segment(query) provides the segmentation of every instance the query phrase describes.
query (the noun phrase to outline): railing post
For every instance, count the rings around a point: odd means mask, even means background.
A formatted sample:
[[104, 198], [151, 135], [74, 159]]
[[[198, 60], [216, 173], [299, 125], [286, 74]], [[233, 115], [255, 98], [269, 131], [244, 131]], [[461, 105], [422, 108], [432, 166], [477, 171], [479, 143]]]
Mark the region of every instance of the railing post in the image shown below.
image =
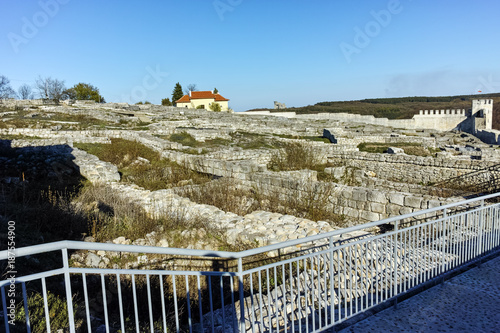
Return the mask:
[[245, 332], [245, 321], [244, 296], [243, 275], [242, 258], [240, 258], [242, 257], [238, 258], [238, 273], [239, 289], [240, 309], [240, 318], [239, 320], [240, 332]]
[[[442, 242], [441, 252], [444, 253], [442, 254], [446, 253], [445, 248], [447, 242], [444, 236], [448, 234], [446, 229], [448, 224], [447, 221], [447, 210], [445, 207], [443, 210], [442, 236], [441, 234]], [[445, 267], [445, 257], [443, 254], [441, 257], [441, 268], [439, 272], [439, 274], [443, 274], [448, 270]], [[443, 285], [444, 281], [444, 274], [443, 276], [441, 282]]]
[[[483, 229], [484, 209], [484, 200], [485, 199], [481, 200], [481, 208], [479, 216], [478, 236], [479, 239], [478, 242], [477, 256], [480, 257], [481, 257], [483, 251], [482, 250]], [[479, 261], [478, 267], [481, 267], [481, 258]]]
[[64, 274], [65, 286], [67, 303], [68, 317], [70, 333], [75, 333], [75, 328], [73, 308], [72, 298], [71, 283], [70, 279], [69, 266], [68, 253], [67, 248], [63, 248], [62, 251], [63, 266]]
[[330, 259], [329, 257], [330, 271], [330, 293], [331, 297], [330, 304], [330, 310], [331, 322], [333, 323], [335, 318], [334, 315], [335, 296], [336, 297], [334, 290], [334, 269], [333, 252], [334, 244], [333, 240], [333, 236], [330, 236], [329, 241]]
[[394, 224], [394, 229], [395, 233], [394, 236], [394, 242], [393, 247], [394, 245], [394, 252], [393, 250], [394, 256], [394, 281], [393, 292], [396, 299], [395, 307], [397, 308], [397, 304], [398, 284], [398, 257], [397, 240], [399, 235], [398, 230], [399, 232], [399, 220], [396, 220]]
[[2, 287], [0, 287], [2, 299], [3, 311], [4, 323], [5, 327], [5, 331], [6, 333], [10, 333], [10, 326], [8, 320], [8, 311], [6, 301], [6, 296], [5, 289], [2, 285]]

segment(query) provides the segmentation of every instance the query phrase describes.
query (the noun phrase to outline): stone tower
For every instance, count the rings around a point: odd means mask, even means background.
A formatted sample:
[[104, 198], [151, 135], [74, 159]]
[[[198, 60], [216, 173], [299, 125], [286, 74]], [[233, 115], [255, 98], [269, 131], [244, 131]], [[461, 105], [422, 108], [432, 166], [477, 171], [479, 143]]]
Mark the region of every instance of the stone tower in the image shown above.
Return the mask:
[[471, 115], [474, 121], [474, 133], [478, 130], [492, 130], [493, 104], [493, 99], [481, 99], [479, 100], [472, 100], [472, 108]]

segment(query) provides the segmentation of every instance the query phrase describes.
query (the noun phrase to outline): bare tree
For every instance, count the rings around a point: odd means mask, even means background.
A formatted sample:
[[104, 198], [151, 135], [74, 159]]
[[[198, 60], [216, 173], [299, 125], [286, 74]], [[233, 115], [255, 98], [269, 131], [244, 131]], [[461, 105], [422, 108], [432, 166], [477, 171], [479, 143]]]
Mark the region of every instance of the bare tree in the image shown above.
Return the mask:
[[31, 88], [28, 84], [24, 84], [20, 86], [18, 90], [18, 95], [20, 99], [33, 99], [34, 97], [34, 95]]
[[16, 98], [16, 93], [12, 88], [10, 85], [10, 80], [6, 77], [2, 75], [0, 75], [0, 99]]
[[62, 98], [66, 89], [63, 81], [50, 78], [52, 77], [42, 78], [40, 75], [35, 81], [35, 86], [41, 98], [52, 99], [56, 99], [58, 100]]
[[188, 95], [190, 91], [196, 91], [198, 90], [196, 84], [189, 84], [184, 91], [185, 94]]

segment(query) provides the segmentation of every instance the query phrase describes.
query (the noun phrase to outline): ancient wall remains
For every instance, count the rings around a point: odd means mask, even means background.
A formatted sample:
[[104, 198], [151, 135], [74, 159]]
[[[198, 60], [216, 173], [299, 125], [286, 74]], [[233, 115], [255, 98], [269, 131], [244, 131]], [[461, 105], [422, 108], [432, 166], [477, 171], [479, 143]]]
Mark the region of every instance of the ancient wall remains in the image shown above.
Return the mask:
[[313, 198], [318, 199], [326, 193], [330, 193], [325, 201], [325, 206], [336, 214], [346, 216], [348, 220], [360, 223], [379, 220], [424, 209], [436, 207], [448, 203], [460, 200], [460, 198], [441, 198], [433, 196], [400, 192], [388, 192], [362, 187], [341, 185], [316, 181], [316, 171], [303, 170], [288, 172], [262, 172], [251, 174], [243, 184], [256, 189], [270, 195], [299, 198]]
[[389, 154], [375, 154], [363, 152], [354, 153], [349, 152], [329, 156], [329, 161], [335, 164], [343, 165], [352, 168], [359, 168], [374, 172], [377, 178], [381, 178], [401, 182], [405, 182], [417, 184], [423, 184], [434, 183], [446, 180], [495, 165], [497, 162], [482, 161], [467, 159], [449, 159], [429, 157], [424, 157], [399, 154], [395, 155]]

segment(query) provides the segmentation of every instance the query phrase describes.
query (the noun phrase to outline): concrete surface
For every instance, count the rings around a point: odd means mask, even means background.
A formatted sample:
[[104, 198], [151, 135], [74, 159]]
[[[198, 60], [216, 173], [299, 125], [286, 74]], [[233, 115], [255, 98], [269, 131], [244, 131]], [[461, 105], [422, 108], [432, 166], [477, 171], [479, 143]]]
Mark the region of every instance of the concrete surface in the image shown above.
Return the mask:
[[408, 299], [399, 303], [397, 309], [390, 307], [351, 326], [339, 331], [343, 333], [352, 332], [472, 332], [500, 332], [500, 257], [498, 256], [478, 266], [448, 280], [443, 284], [435, 286]]

